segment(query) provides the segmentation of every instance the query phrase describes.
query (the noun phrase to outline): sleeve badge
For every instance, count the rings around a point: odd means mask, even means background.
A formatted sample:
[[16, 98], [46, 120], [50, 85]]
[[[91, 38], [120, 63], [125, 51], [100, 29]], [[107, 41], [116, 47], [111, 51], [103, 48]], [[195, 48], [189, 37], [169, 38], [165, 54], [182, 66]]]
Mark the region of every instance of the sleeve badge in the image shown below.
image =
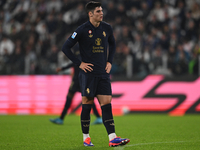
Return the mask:
[[76, 36], [77, 34], [78, 33], [74, 32], [71, 37], [73, 40]]

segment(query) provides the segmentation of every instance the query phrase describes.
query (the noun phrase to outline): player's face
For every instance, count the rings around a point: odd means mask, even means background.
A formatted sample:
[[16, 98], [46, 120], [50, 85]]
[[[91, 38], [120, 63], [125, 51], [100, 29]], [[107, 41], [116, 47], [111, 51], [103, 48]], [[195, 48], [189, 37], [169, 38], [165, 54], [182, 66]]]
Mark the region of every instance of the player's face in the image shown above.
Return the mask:
[[103, 20], [103, 12], [102, 7], [96, 7], [93, 13], [93, 17], [94, 21], [99, 22]]

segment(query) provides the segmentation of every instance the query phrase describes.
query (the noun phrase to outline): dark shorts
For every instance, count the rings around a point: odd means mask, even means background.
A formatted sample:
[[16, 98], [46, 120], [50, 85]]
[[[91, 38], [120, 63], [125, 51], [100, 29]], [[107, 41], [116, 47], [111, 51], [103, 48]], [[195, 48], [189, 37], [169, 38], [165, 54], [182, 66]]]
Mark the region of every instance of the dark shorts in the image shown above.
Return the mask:
[[98, 77], [88, 74], [90, 75], [81, 73], [79, 75], [79, 79], [80, 85], [82, 96], [91, 97], [95, 97], [97, 95], [111, 95], [112, 93], [110, 80], [109, 76], [107, 77]]
[[81, 92], [80, 89], [80, 85], [78, 80], [76, 81], [72, 80], [71, 84], [69, 88], [69, 92], [72, 93]]

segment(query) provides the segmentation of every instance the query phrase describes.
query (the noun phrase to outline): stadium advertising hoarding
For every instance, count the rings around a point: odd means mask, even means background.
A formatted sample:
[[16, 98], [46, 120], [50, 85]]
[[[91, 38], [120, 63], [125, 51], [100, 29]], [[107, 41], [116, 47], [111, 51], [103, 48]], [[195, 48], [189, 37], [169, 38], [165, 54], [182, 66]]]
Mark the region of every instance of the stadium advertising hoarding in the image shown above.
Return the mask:
[[[176, 115], [180, 116], [189, 113], [200, 113], [200, 78], [197, 78], [192, 81], [174, 81], [166, 80], [164, 76], [158, 75], [150, 75], [140, 81], [112, 81], [112, 88], [113, 96], [112, 103], [113, 115], [122, 115], [128, 113], [167, 113], [170, 115]], [[52, 76], [0, 76], [0, 114], [60, 114], [64, 106], [66, 94], [71, 83], [71, 77], [67, 75], [54, 75]], [[80, 114], [81, 110], [81, 94], [76, 92], [70, 111], [75, 113]], [[100, 112], [100, 107], [101, 106], [97, 105], [98, 111]], [[97, 103], [97, 100], [94, 101]]]

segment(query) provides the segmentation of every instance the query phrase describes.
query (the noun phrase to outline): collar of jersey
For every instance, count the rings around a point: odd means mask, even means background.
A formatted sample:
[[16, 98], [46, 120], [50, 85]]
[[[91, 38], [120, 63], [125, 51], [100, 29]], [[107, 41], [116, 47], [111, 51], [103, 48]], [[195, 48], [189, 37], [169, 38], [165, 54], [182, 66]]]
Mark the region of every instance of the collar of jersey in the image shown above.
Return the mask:
[[97, 27], [94, 27], [92, 23], [89, 21], [88, 22], [93, 29], [102, 29], [102, 22], [99, 23], [101, 24]]

